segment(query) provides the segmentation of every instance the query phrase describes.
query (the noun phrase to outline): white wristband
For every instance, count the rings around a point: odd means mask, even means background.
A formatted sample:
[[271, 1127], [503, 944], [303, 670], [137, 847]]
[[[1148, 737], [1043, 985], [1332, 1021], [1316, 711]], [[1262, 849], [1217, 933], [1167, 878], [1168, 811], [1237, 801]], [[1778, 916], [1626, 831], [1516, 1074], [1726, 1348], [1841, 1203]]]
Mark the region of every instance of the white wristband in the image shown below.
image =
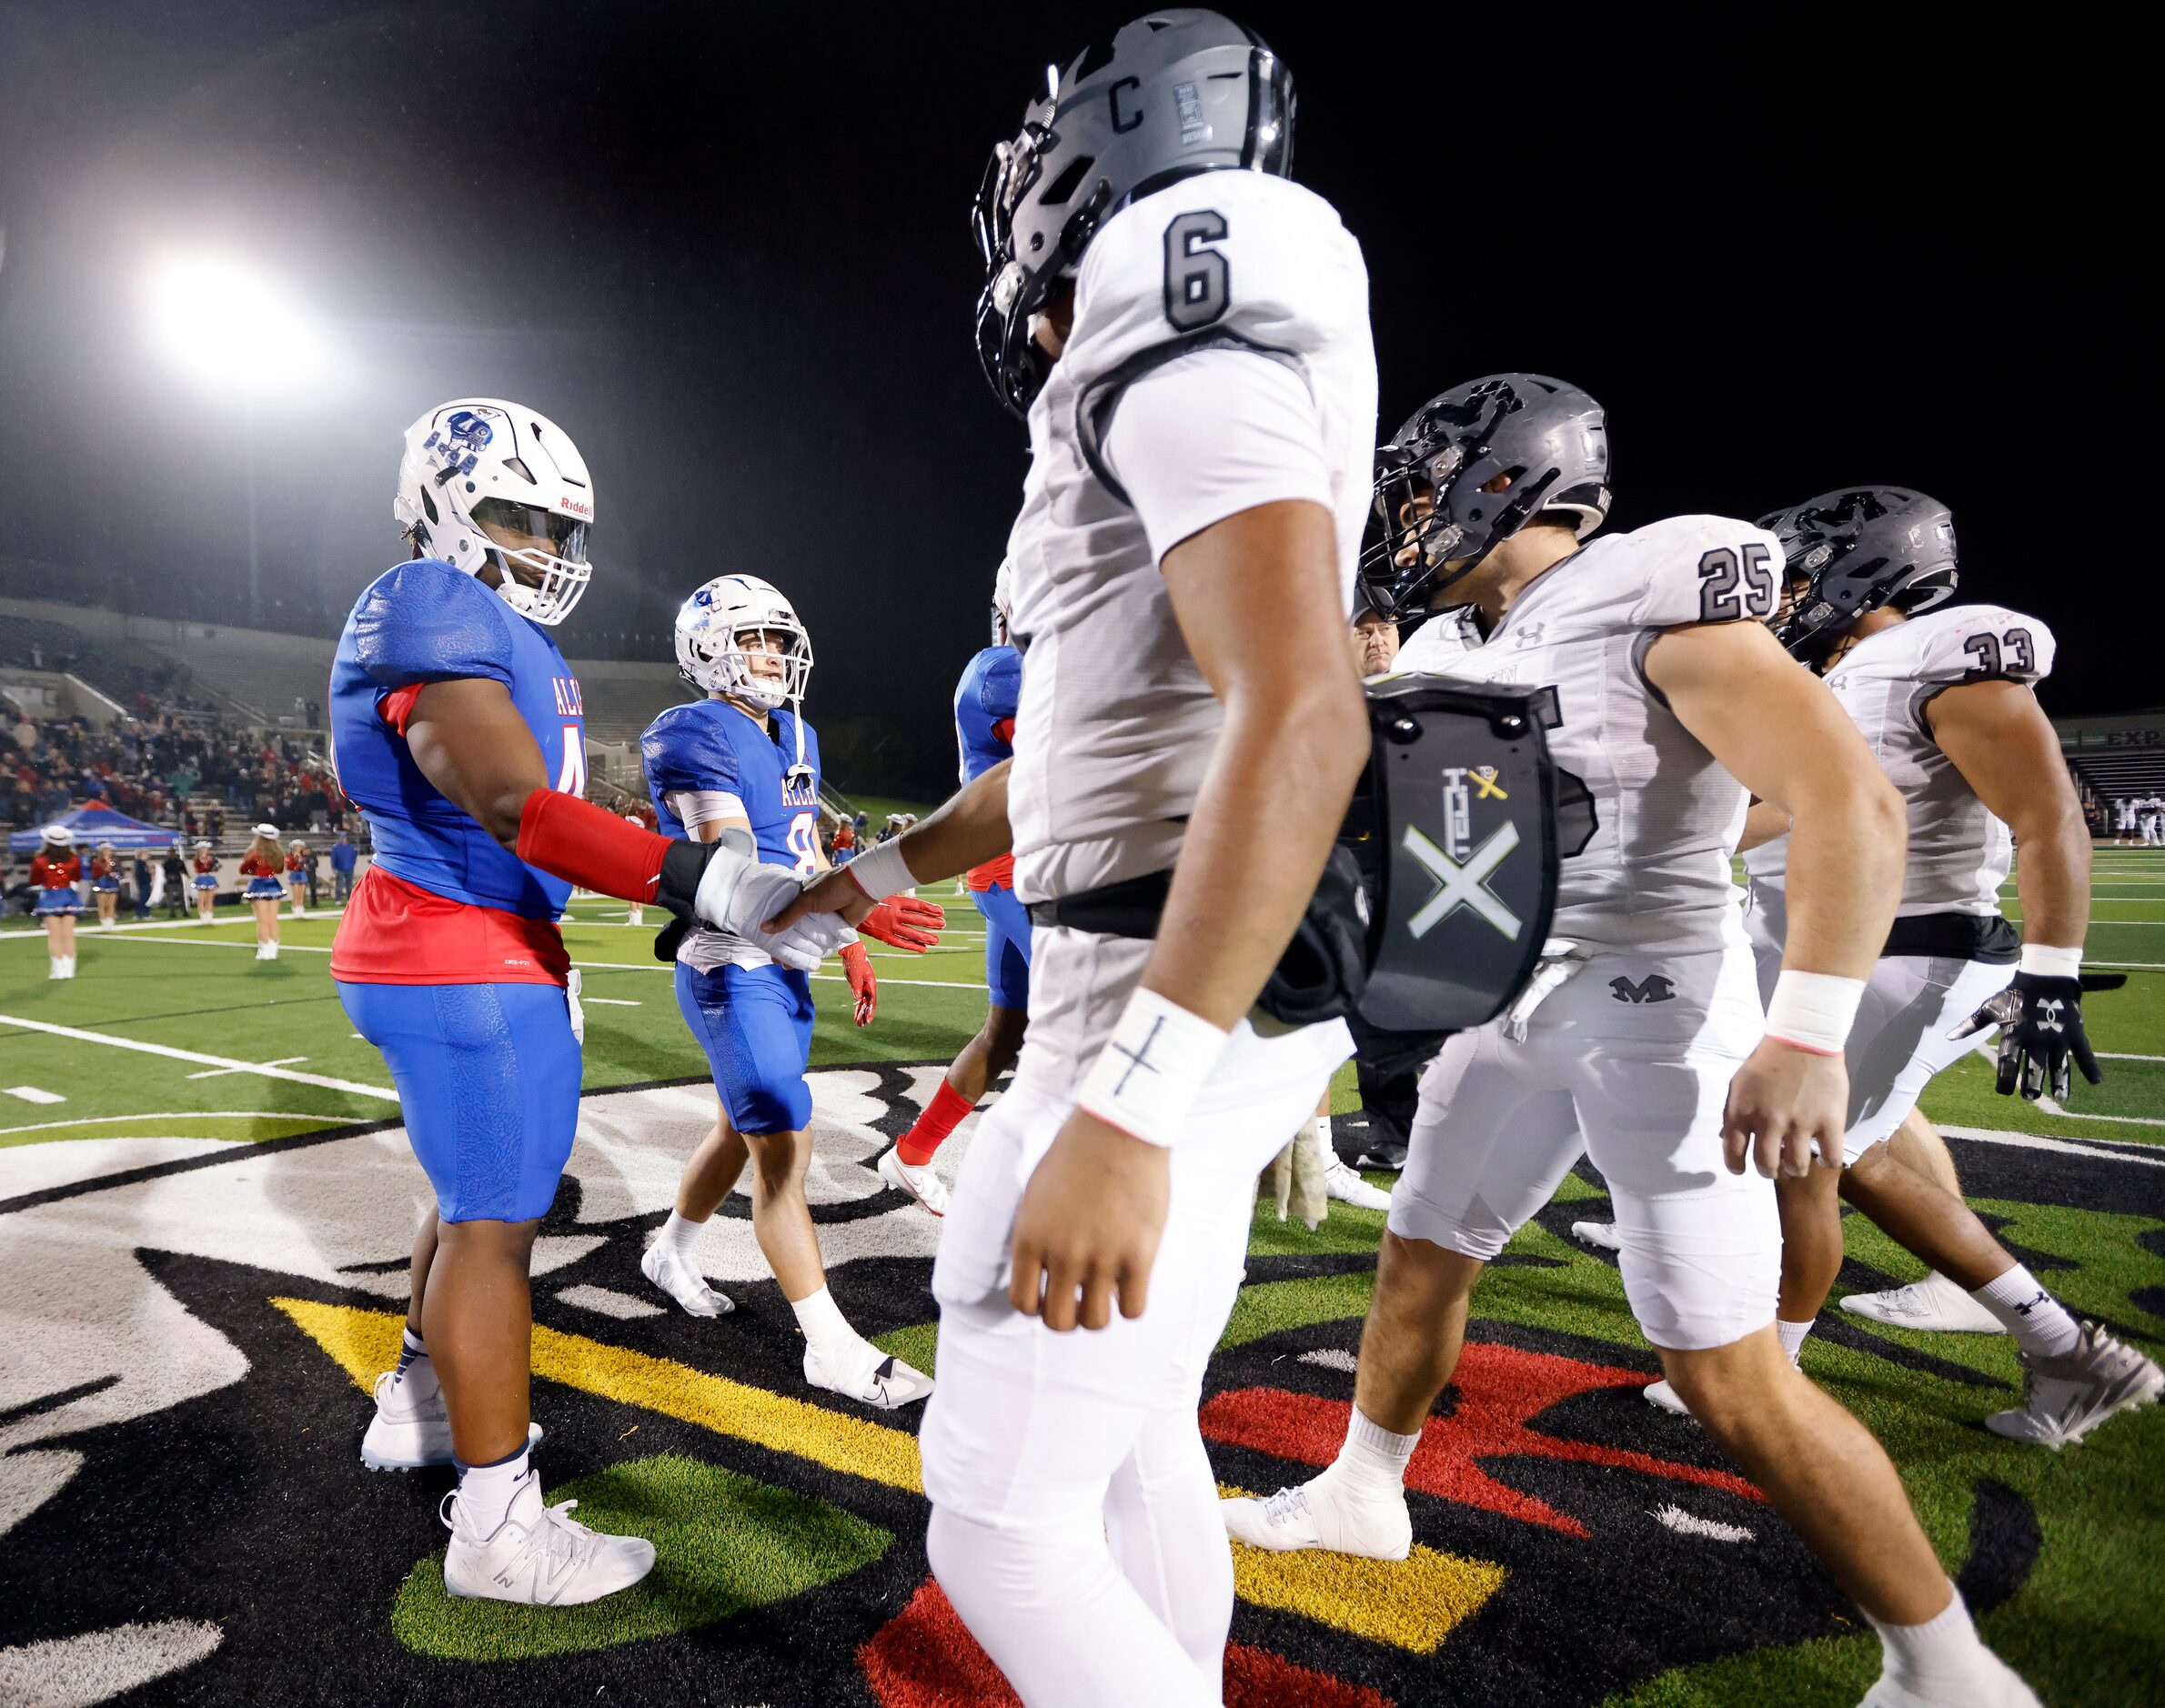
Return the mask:
[[1076, 1106], [1137, 1139], [1160, 1147], [1171, 1147], [1181, 1135], [1190, 1108], [1225, 1048], [1231, 1033], [1147, 990], [1138, 988], [1131, 996], [1110, 1040], [1083, 1080]]
[[2070, 979], [2079, 978], [2084, 949], [2026, 943], [2021, 947], [2018, 971], [2034, 976]]
[[1780, 973], [1766, 1015], [1766, 1036], [1813, 1053], [1840, 1056], [1867, 984], [1863, 980], [1785, 969]]
[[912, 888], [919, 881], [911, 872], [901, 850], [901, 837], [896, 837], [852, 859], [844, 869], [875, 903]]

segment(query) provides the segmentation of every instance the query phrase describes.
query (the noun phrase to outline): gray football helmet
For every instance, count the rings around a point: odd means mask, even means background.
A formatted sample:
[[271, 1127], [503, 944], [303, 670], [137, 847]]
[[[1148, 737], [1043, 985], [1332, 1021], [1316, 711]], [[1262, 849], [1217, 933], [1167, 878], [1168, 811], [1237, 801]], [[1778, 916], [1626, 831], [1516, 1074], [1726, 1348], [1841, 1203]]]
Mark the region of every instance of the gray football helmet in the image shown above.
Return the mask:
[[[1535, 374], [1514, 373], [1485, 377], [1450, 389], [1425, 403], [1378, 452], [1375, 503], [1381, 531], [1363, 553], [1360, 575], [1377, 608], [1409, 616], [1480, 564], [1493, 548], [1542, 514], [1568, 520], [1582, 541], [1605, 522], [1611, 502], [1605, 410], [1589, 395], [1564, 382]], [[1483, 489], [1505, 475], [1511, 482], [1502, 492]]]
[[1956, 539], [1948, 507], [1913, 489], [1858, 487], [1829, 492], [1762, 518], [1757, 525], [1777, 535], [1786, 555], [1787, 596], [1770, 622], [1778, 641], [1796, 657], [1815, 664], [1826, 656], [1850, 623], [1887, 604], [1909, 614], [1928, 609], [1951, 598], [1958, 585]]
[[1048, 93], [1029, 107], [1016, 139], [996, 145], [976, 197], [972, 224], [987, 276], [975, 310], [979, 357], [994, 393], [1016, 414], [1024, 414], [1044, 378], [1046, 360], [1029, 335], [1029, 324], [1062, 276], [1072, 274], [1098, 228], [1130, 202], [1201, 172], [1237, 168], [1284, 176], [1290, 167], [1294, 96], [1291, 75], [1258, 36], [1215, 11], [1171, 6], [1139, 17], [1058, 71], [1048, 67]]

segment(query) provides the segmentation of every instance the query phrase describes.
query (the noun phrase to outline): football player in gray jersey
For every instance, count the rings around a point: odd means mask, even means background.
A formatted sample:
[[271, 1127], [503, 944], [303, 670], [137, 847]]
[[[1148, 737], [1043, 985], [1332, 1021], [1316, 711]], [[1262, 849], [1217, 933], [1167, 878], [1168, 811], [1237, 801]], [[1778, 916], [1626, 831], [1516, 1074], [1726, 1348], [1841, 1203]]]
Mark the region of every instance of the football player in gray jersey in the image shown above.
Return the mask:
[[[1912, 489], [1863, 486], [1830, 492], [1762, 520], [1781, 540], [1788, 567], [1787, 597], [1772, 625], [1785, 648], [1824, 677], [1905, 799], [1909, 849], [1900, 905], [1848, 1043], [1850, 1109], [1840, 1166], [1779, 1182], [1785, 1246], [1778, 1329], [1793, 1357], [1826, 1301], [1844, 1257], [1838, 1194], [1933, 1269], [1923, 1282], [1842, 1301], [1853, 1312], [1903, 1326], [2006, 1331], [2015, 1337], [2029, 1380], [2026, 1404], [1987, 1418], [1994, 1433], [2059, 1448], [2165, 1390], [2160, 1367], [2095, 1324], [2077, 1321], [1950, 1189], [1952, 1160], [1914, 1107], [1925, 1085], [1992, 1028], [1999, 1029], [1998, 1090], [2067, 1099], [2077, 1066], [2093, 1084], [2102, 1078], [2084, 1030], [2080, 968], [2090, 903], [2091, 839], [2054, 730], [2032, 691], [2053, 666], [2054, 638], [2039, 619], [1994, 606], [1951, 603], [1958, 575], [1953, 524], [1945, 506]], [[1768, 989], [1780, 954], [1787, 837], [1776, 835], [1747, 852], [1750, 929]], [[2001, 916], [1999, 893], [2019, 843], [2020, 935]], [[1746, 838], [1784, 828], [1779, 811], [1761, 803]], [[1926, 1172], [1900, 1161], [1903, 1148], [1932, 1154]], [[1679, 1410], [1674, 1392], [1658, 1383], [1648, 1398]]]
[[[1792, 1367], [1775, 1331], [1780, 1241], [1773, 1181], [1838, 1159], [1848, 1092], [1842, 1047], [1898, 903], [1905, 841], [1901, 801], [1825, 684], [1797, 669], [1767, 628], [1784, 559], [1772, 533], [1735, 518], [1694, 515], [1589, 541], [1608, 510], [1606, 418], [1591, 397], [1553, 378], [1512, 373], [1464, 385], [1430, 401], [1381, 453], [1377, 500], [1385, 534], [1365, 559], [1394, 599], [1472, 607], [1465, 622], [1425, 628], [1401, 653], [1400, 667], [1551, 688], [1550, 756], [1586, 786], [1597, 825], [1561, 863], [1553, 957], [1504, 1019], [1452, 1038], [1425, 1075], [1407, 1166], [1394, 1193], [1344, 1449], [1320, 1477], [1264, 1501], [1228, 1500], [1227, 1528], [1254, 1545], [1404, 1558], [1412, 1538], [1402, 1481], [1432, 1406], [1456, 1368], [1475, 1281], [1511, 1235], [1541, 1208], [1582, 1151], [1602, 1170], [1616, 1207], [1622, 1277], [1635, 1316], [1707, 1431], [1747, 1472], [1879, 1632], [1885, 1663], [1867, 1708], [2035, 1708], [2036, 1697], [1983, 1643], [1912, 1512], [1894, 1467], [1865, 1427]], [[1728, 866], [1747, 814], [1746, 787], [1794, 812], [1788, 924], [1773, 1000], [1762, 1010]]]
[[[1011, 849], [1033, 925], [1031, 1020], [1012, 1087], [979, 1128], [953, 1190], [932, 1282], [941, 1308], [939, 1383], [921, 1436], [931, 1567], [959, 1614], [1027, 1703], [1219, 1704], [1234, 1570], [1196, 1415], [1204, 1368], [1238, 1294], [1257, 1172], [1311, 1111], [1352, 1041], [1344, 1023], [1255, 1027], [1247, 1018], [1313, 897], [1368, 751], [1368, 720], [1344, 628], [1367, 503], [1376, 395], [1364, 259], [1328, 204], [1288, 180], [1291, 78], [1258, 38], [1219, 15], [1181, 7], [1134, 21], [1067, 66], [993, 159], [979, 205], [987, 276], [979, 350], [997, 394], [1028, 421], [1032, 454], [1009, 547], [1022, 681], [1012, 759], [797, 904], [855, 915], [884, 894], [961, 872]], [[1154, 939], [1113, 930], [1114, 896], [1162, 896]], [[1254, 803], [1268, 799], [1274, 832], [1253, 835]]]

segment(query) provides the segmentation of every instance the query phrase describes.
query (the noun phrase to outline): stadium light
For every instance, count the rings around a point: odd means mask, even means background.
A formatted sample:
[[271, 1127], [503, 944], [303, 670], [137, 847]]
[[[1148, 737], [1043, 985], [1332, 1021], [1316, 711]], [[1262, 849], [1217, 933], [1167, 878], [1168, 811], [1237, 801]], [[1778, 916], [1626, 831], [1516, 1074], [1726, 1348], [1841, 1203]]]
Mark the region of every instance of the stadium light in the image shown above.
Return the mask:
[[232, 256], [198, 251], [166, 256], [150, 271], [147, 293], [152, 337], [172, 364], [199, 383], [248, 399], [321, 380], [331, 369], [331, 351], [325, 337], [277, 281]]

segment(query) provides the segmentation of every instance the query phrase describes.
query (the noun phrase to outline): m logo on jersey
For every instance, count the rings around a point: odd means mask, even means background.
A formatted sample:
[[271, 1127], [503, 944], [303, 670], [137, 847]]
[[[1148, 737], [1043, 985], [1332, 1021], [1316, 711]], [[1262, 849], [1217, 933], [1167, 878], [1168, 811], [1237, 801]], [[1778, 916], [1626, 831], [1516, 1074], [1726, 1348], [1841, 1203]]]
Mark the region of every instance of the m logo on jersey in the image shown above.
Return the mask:
[[1455, 859], [1415, 826], [1405, 826], [1402, 841], [1403, 849], [1437, 881], [1437, 891], [1409, 919], [1408, 929], [1416, 939], [1424, 938], [1462, 907], [1470, 909], [1508, 939], [1516, 941], [1524, 924], [1509, 906], [1487, 888], [1487, 881], [1521, 840], [1516, 824], [1506, 822], [1496, 829], [1463, 862]]
[[1663, 1002], [1673, 1000], [1676, 994], [1673, 980], [1655, 972], [1636, 982], [1626, 977], [1619, 976], [1610, 980], [1609, 985], [1616, 1000], [1635, 1005]]

